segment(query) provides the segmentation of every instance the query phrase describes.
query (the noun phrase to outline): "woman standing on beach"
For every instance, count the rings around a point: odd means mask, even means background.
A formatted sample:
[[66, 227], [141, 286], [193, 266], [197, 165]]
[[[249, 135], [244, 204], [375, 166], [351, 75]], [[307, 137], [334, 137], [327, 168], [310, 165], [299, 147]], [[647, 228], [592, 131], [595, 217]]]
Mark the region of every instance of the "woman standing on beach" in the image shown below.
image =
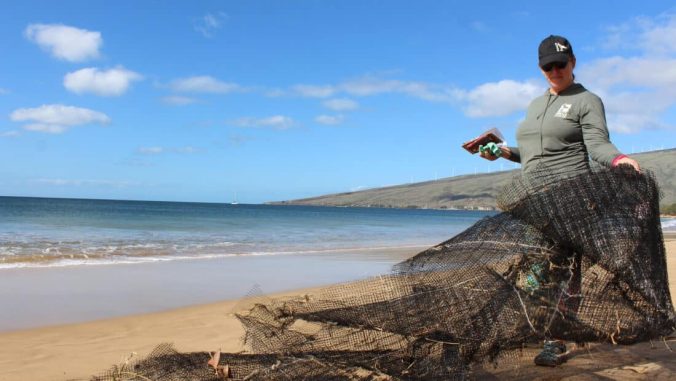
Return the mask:
[[[614, 167], [621, 164], [632, 166], [636, 171], [640, 171], [640, 166], [636, 161], [623, 154], [610, 142], [603, 103], [599, 97], [585, 89], [581, 84], [575, 83], [574, 69], [576, 64], [576, 58], [571, 45], [567, 39], [560, 36], [550, 35], [541, 42], [538, 53], [540, 70], [550, 85], [549, 89], [541, 96], [532, 101], [528, 108], [526, 117], [517, 130], [517, 147], [501, 147], [496, 156], [491, 150], [481, 150], [481, 157], [491, 161], [501, 157], [522, 164], [523, 174], [535, 173], [574, 174], [590, 169], [589, 158], [607, 167]], [[581, 274], [579, 252], [572, 259], [571, 275], [564, 293], [569, 296], [565, 302], [559, 302], [559, 309], [573, 312], [578, 310], [580, 304]], [[537, 365], [557, 365], [566, 359], [557, 356], [566, 351], [564, 343], [555, 341], [546, 341], [544, 351], [534, 359]]]
[[[577, 62], [571, 45], [567, 39], [560, 36], [551, 35], [542, 41], [539, 47], [539, 67], [550, 86], [546, 93], [532, 101], [528, 108], [527, 114], [516, 133], [518, 147], [500, 147], [502, 152], [501, 157], [521, 164], [524, 174], [543, 167], [548, 170], [569, 172], [589, 169], [589, 158], [607, 167], [612, 167], [622, 164], [632, 165], [637, 171], [641, 169], [636, 161], [621, 153], [609, 140], [603, 103], [599, 97], [575, 82], [574, 69]], [[495, 160], [499, 157], [487, 150], [481, 152], [481, 156], [488, 160]]]

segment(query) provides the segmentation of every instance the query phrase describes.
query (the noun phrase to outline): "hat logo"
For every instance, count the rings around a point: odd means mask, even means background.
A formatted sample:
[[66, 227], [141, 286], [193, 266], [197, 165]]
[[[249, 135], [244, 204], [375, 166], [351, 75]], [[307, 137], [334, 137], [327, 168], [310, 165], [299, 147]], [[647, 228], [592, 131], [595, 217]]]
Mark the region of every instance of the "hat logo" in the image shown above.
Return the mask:
[[555, 42], [555, 45], [554, 43], [557, 52], [565, 52], [568, 48], [568, 47], [564, 45], [559, 43], [560, 42]]

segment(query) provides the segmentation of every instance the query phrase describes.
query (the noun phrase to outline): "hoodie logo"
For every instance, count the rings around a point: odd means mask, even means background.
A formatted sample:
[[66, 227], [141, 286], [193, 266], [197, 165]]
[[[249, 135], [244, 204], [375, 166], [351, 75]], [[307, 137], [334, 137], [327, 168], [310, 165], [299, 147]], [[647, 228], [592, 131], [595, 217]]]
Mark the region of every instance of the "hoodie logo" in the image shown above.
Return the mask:
[[568, 114], [572, 106], [572, 104], [569, 104], [565, 103], [567, 104], [562, 104], [558, 111], [556, 112], [555, 117], [566, 118], [568, 117]]
[[557, 52], [565, 52], [568, 48], [568, 47], [564, 45], [559, 43], [560, 42], [555, 42], [555, 45], [554, 43]]

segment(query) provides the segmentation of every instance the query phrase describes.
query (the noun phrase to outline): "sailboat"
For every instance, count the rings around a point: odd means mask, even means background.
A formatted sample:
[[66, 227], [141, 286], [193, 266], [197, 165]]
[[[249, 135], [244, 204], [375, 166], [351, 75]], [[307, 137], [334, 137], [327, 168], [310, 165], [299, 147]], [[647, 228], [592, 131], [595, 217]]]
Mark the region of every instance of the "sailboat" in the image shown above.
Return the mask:
[[237, 200], [237, 193], [235, 193], [235, 195], [234, 200], [229, 204], [232, 205], [237, 205], [239, 204]]

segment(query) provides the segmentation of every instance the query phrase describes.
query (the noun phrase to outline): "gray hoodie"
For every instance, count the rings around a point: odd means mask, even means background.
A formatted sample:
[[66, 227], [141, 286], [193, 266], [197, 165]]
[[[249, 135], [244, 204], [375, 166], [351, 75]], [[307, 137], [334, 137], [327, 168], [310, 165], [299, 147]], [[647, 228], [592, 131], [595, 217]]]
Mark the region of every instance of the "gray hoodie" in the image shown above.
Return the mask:
[[606, 123], [604, 107], [600, 98], [587, 90], [580, 84], [574, 84], [557, 95], [551, 94], [549, 91], [532, 101], [528, 108], [526, 117], [517, 130], [516, 135], [518, 147], [509, 147], [512, 152], [510, 160], [520, 162], [524, 173], [543, 168], [554, 171], [575, 171], [589, 169], [589, 158], [605, 166], [610, 166], [613, 159], [621, 154], [609, 140], [609, 135]]

